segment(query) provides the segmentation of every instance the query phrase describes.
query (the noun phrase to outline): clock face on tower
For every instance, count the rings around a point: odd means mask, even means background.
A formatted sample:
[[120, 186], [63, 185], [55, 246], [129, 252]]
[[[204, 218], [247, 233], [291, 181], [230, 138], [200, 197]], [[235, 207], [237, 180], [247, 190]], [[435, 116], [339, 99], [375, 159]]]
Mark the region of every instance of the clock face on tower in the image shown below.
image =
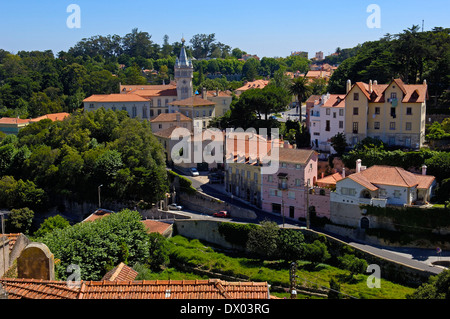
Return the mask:
[[183, 80], [182, 83], [185, 84], [187, 83], [186, 80]]

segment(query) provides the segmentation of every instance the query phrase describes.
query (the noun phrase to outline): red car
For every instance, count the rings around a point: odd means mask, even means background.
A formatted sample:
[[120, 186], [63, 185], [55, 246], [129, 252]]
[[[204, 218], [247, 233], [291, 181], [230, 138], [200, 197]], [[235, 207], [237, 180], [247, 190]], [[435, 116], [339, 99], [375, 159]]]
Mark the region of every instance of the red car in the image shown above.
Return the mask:
[[228, 215], [227, 211], [219, 211], [221, 212], [217, 212], [212, 215], [215, 217], [225, 217], [223, 218], [229, 217], [229, 213]]

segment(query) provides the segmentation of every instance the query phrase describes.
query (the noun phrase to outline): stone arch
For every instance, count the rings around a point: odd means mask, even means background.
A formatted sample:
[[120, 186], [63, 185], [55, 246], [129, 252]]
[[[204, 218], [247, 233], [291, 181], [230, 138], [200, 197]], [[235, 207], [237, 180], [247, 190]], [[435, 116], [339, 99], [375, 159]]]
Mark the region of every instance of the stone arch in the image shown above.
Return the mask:
[[17, 264], [18, 278], [40, 279], [47, 280], [55, 280], [54, 267], [54, 257], [50, 250], [44, 243], [33, 242], [28, 245], [25, 248], [21, 253], [17, 260]]
[[360, 220], [360, 228], [363, 229], [369, 229], [370, 227], [370, 222], [369, 218], [365, 217], [362, 217]]

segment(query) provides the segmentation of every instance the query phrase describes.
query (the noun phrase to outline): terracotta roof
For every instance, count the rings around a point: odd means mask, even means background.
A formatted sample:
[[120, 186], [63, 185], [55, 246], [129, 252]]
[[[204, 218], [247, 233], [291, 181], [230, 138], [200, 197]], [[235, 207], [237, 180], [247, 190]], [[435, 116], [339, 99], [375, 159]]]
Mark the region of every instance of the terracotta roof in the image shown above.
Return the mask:
[[281, 162], [285, 162], [301, 164], [306, 164], [313, 154], [317, 152], [313, 150], [296, 149], [292, 148], [286, 148], [282, 147], [284, 148], [279, 148], [279, 161]]
[[362, 82], [356, 82], [355, 85], [358, 86], [370, 102], [375, 103], [385, 103], [385, 91], [390, 85], [394, 83], [403, 91], [402, 103], [421, 103], [425, 101], [428, 97], [427, 84], [406, 84], [400, 79], [394, 79], [388, 84], [372, 84], [372, 94], [370, 91], [369, 84]]
[[215, 105], [215, 102], [210, 101], [205, 99], [203, 99], [197, 96], [193, 96], [183, 100], [179, 100], [175, 101], [169, 103], [169, 105], [182, 106], [206, 106]]
[[428, 175], [414, 174], [418, 182], [417, 188], [420, 189], [427, 189], [431, 186], [435, 179], [435, 177], [430, 175]]
[[176, 84], [174, 83], [169, 83], [171, 84], [161, 85], [120, 85], [120, 91], [122, 94], [137, 90], [161, 90], [172, 89], [176, 89]]
[[[9, 250], [11, 251], [13, 248], [15, 244], [17, 239], [20, 235], [20, 233], [10, 233], [5, 235], [9, 240]], [[0, 237], [1, 239], [1, 235]]]
[[[175, 125], [168, 128], [158, 131], [154, 133], [153, 134], [158, 137], [165, 138], [170, 138], [174, 130], [182, 127], [176, 126]], [[182, 128], [185, 130], [186, 130], [186, 128]]]
[[315, 102], [313, 103], [318, 104], [318, 102], [321, 97], [321, 95], [311, 95], [306, 101], [306, 103], [311, 103]]
[[142, 220], [141, 222], [144, 224], [147, 232], [148, 233], [156, 232], [161, 234], [162, 236], [171, 226], [171, 224], [166, 223], [153, 220]]
[[399, 167], [379, 165], [374, 165], [358, 173], [352, 174], [347, 177], [351, 179], [372, 191], [378, 189], [377, 185], [387, 185], [404, 187], [408, 187], [408, 188], [416, 186], [419, 188], [427, 188], [431, 185], [435, 178], [435, 176], [414, 174]]
[[9, 278], [0, 278], [0, 283], [7, 292], [8, 294], [8, 299], [77, 299], [79, 293], [79, 289], [71, 289], [65, 281], [45, 281], [41, 279], [31, 279]]
[[10, 118], [12, 117], [4, 117], [0, 118], [0, 124], [27, 124], [31, 121], [29, 120], [31, 119]]
[[139, 273], [137, 271], [121, 262], [120, 264], [111, 270], [103, 276], [102, 280], [114, 281], [118, 280], [122, 281], [126, 280], [129, 281], [133, 281]]
[[217, 91], [213, 91], [215, 90], [211, 91], [207, 91], [206, 93], [207, 97], [232, 97], [232, 95], [230, 91], [219, 91], [217, 95]]
[[342, 176], [340, 173], [334, 173], [334, 174], [326, 176], [316, 181], [317, 184], [335, 185], [337, 181], [338, 181], [344, 178]]
[[15, 299], [27, 298], [30, 299], [269, 299], [269, 291], [267, 282], [228, 282], [216, 279], [200, 280], [155, 280], [149, 281], [145, 280], [135, 281], [80, 281], [80, 287], [68, 288], [66, 281], [50, 281], [31, 279], [10, 279], [1, 278], [0, 282], [8, 293], [8, 298]]
[[331, 94], [330, 94], [328, 99], [323, 105], [323, 107], [339, 107], [344, 108], [345, 106], [345, 95]]
[[65, 112], [60, 112], [62, 113], [56, 113], [48, 114], [35, 118], [31, 119], [30, 122], [37, 122], [44, 119], [49, 119], [53, 121], [60, 121], [64, 119], [69, 116], [70, 116], [70, 114]]
[[133, 94], [138, 95], [142, 97], [147, 98], [161, 96], [177, 96], [177, 91], [176, 87], [174, 88], [170, 87], [172, 88], [154, 89], [136, 89], [132, 91], [127, 92], [127, 94]]
[[89, 97], [84, 99], [83, 102], [106, 102], [104, 103], [113, 102], [145, 102], [149, 100], [137, 94], [98, 94], [96, 95], [92, 95]]
[[180, 121], [192, 121], [192, 119], [183, 114], [179, 112], [174, 112], [176, 113], [162, 113], [160, 114], [152, 120], [149, 122], [176, 122], [177, 120], [177, 115], [179, 115], [180, 119]]
[[262, 89], [263, 88], [269, 84], [269, 81], [267, 80], [254, 80], [256, 81], [248, 82], [244, 85], [236, 90], [237, 91], [244, 91], [249, 89], [256, 88]]
[[100, 211], [96, 211], [90, 215], [85, 219], [82, 222], [92, 221], [100, 219], [110, 215], [112, 213], [102, 210], [98, 210]]

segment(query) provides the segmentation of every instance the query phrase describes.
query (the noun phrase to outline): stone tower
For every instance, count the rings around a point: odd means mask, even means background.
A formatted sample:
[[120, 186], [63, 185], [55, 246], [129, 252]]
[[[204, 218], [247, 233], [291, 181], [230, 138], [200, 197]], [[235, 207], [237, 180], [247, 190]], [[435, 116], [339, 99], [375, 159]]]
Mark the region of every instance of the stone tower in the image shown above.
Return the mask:
[[178, 100], [182, 100], [193, 96], [193, 85], [192, 81], [193, 75], [193, 68], [192, 61], [187, 56], [184, 44], [185, 41], [183, 37], [182, 41], [182, 45], [180, 53], [179, 58], [176, 59], [174, 70], [175, 78], [177, 85], [177, 96]]

